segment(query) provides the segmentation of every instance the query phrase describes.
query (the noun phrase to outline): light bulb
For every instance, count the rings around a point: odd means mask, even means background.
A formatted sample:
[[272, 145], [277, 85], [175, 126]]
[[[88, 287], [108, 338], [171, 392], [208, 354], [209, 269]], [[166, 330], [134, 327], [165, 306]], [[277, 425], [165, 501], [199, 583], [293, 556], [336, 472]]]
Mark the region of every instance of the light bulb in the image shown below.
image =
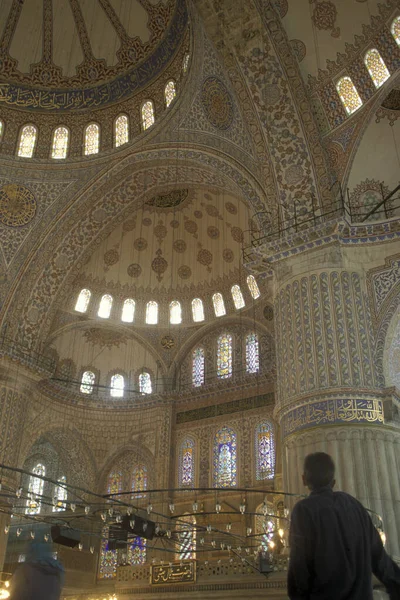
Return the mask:
[[216, 546], [216, 541], [214, 540], [211, 541], [211, 545], [214, 549]]
[[105, 522], [107, 518], [107, 514], [104, 512], [103, 511], [100, 515], [103, 522]]
[[209, 523], [209, 525], [207, 525], [206, 530], [207, 528], [207, 533], [211, 533], [212, 529], [212, 527]]
[[90, 546], [90, 553], [93, 554], [94, 552], [94, 546]]
[[131, 516], [132, 512], [132, 511], [131, 507], [128, 507], [126, 511], [126, 514], [127, 516]]
[[150, 502], [147, 507], [147, 513], [150, 514], [152, 512], [153, 508], [152, 504]]
[[198, 505], [197, 501], [195, 501], [192, 506], [193, 512], [196, 512], [194, 513], [198, 512]]
[[35, 532], [33, 531], [31, 531], [30, 534], [31, 539], [34, 539], [35, 537]]
[[199, 541], [200, 545], [204, 545], [205, 540], [203, 539], [205, 538], [200, 538]]
[[22, 531], [21, 527], [20, 529], [19, 527], [16, 532], [17, 537], [19, 537], [21, 535]]
[[250, 536], [252, 533], [252, 528], [250, 527], [248, 527], [246, 531], [247, 531], [247, 536]]
[[146, 521], [143, 523], [143, 532], [145, 532], [147, 530], [148, 524]]
[[230, 558], [230, 563], [232, 564], [234, 559], [232, 558]]
[[171, 540], [171, 534], [172, 536], [171, 530], [168, 529], [166, 533], [169, 540], [170, 538]]
[[82, 551], [83, 547], [83, 544], [81, 543], [79, 543], [78, 546], [79, 551]]
[[84, 508], [85, 514], [89, 514], [90, 510], [90, 506], [85, 506], [85, 510]]
[[133, 529], [134, 529], [135, 525], [135, 519], [131, 519], [130, 522], [130, 528]]
[[225, 545], [222, 541], [220, 544], [221, 551], [222, 550], [226, 549], [225, 548]]
[[231, 531], [232, 525], [233, 524], [229, 523], [226, 525], [226, 531]]
[[44, 536], [44, 541], [47, 542], [48, 542], [49, 538], [49, 536], [50, 535], [46, 534]]
[[160, 526], [158, 525], [156, 525], [155, 530], [155, 534], [158, 535], [160, 531]]
[[120, 524], [121, 522], [122, 524], [122, 517], [119, 513], [116, 517], [116, 522]]
[[108, 510], [108, 513], [110, 517], [112, 517], [114, 512], [114, 510], [111, 506]]
[[242, 550], [241, 546], [238, 546], [237, 549], [238, 552], [240, 553]]
[[207, 566], [209, 563], [209, 561], [207, 560], [205, 560], [204, 564]]
[[278, 532], [279, 535], [282, 539], [284, 535], [284, 531], [281, 527], [278, 531]]
[[227, 550], [230, 551], [231, 551], [232, 546], [231, 545], [227, 545]]
[[250, 548], [247, 547], [245, 550], [246, 554], [248, 554], [249, 556], [250, 552]]
[[22, 487], [21, 487], [16, 490], [16, 494], [17, 498], [21, 498], [22, 492], [22, 490], [23, 492]]
[[7, 535], [9, 532], [9, 527], [7, 524], [4, 529], [4, 533]]
[[75, 503], [71, 503], [70, 506], [71, 511], [74, 512], [76, 511], [76, 505]]
[[218, 559], [217, 563], [220, 565], [221, 563], [221, 559]]
[[169, 504], [169, 509], [171, 513], [174, 513], [175, 507], [176, 506], [172, 503]]
[[244, 502], [242, 504], [241, 502], [239, 509], [241, 514], [244, 514], [246, 510], [246, 506]]
[[218, 501], [215, 507], [215, 510], [217, 514], [220, 513], [221, 509], [221, 505]]

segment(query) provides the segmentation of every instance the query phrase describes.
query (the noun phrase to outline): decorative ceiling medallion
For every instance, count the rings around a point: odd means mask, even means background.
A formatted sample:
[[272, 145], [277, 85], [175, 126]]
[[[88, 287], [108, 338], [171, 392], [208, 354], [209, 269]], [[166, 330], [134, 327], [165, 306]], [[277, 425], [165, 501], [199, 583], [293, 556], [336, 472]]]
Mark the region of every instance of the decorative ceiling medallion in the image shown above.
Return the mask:
[[283, 18], [285, 17], [288, 11], [288, 0], [274, 0], [274, 4], [278, 12], [280, 17]]
[[179, 221], [174, 219], [170, 222], [170, 226], [175, 229], [179, 227], [180, 224]]
[[185, 241], [181, 239], [174, 241], [173, 246], [174, 250], [179, 253], [183, 253], [186, 251], [187, 247], [187, 245]]
[[302, 40], [296, 39], [292, 39], [290, 42], [292, 48], [294, 52], [299, 63], [303, 61], [306, 55], [307, 50], [306, 46]]
[[154, 207], [163, 209], [168, 208], [173, 208], [183, 203], [187, 198], [189, 193], [189, 189], [182, 189], [180, 190], [173, 190], [166, 194], [161, 194], [154, 197], [146, 202], [146, 205]]
[[224, 261], [229, 263], [234, 261], [234, 252], [230, 249], [224, 249], [223, 252], [223, 257]]
[[192, 272], [189, 266], [185, 265], [182, 265], [178, 270], [178, 276], [182, 279], [188, 279], [191, 277], [192, 273]]
[[226, 210], [231, 214], [236, 215], [238, 211], [237, 207], [231, 202], [226, 202], [225, 205]]
[[244, 234], [242, 229], [238, 227], [232, 227], [231, 230], [232, 239], [238, 243], [243, 243], [244, 241]]
[[337, 9], [334, 3], [330, 0], [310, 0], [310, 3], [315, 3], [312, 19], [317, 29], [322, 30], [331, 31], [331, 36], [337, 38], [340, 36], [340, 28], [336, 27]]
[[231, 126], [234, 117], [233, 102], [231, 97], [225, 85], [216, 76], [209, 76], [203, 83], [201, 93], [201, 101], [203, 109], [208, 120], [216, 129], [225, 130]]
[[122, 227], [124, 232], [129, 232], [133, 230], [135, 228], [136, 224], [136, 218], [132, 218], [125, 221], [124, 222]]
[[153, 271], [157, 274], [157, 278], [159, 282], [162, 280], [164, 274], [168, 267], [168, 262], [163, 258], [161, 249], [159, 249], [156, 253], [157, 256], [153, 259], [151, 266]]
[[167, 235], [167, 229], [165, 225], [164, 225], [162, 221], [159, 221], [158, 225], [154, 227], [154, 234], [157, 239], [159, 244], [161, 244], [163, 240]]
[[145, 226], [151, 226], [152, 224], [152, 220], [149, 218], [143, 218], [142, 223]]
[[126, 344], [128, 340], [128, 336], [123, 334], [122, 333], [107, 329], [94, 328], [90, 328], [84, 332], [84, 336], [87, 342], [102, 347], [106, 347], [110, 349], [114, 347], [118, 347], [122, 344]]
[[200, 210], [196, 210], [195, 212], [194, 210], [194, 216], [199, 219], [202, 218], [203, 214]]
[[143, 251], [147, 248], [148, 244], [147, 240], [143, 238], [137, 238], [133, 244], [135, 249], [139, 251]]
[[140, 276], [141, 275], [142, 269], [140, 265], [136, 263], [132, 264], [130, 264], [127, 269], [127, 272], [130, 277], [136, 278]]
[[104, 261], [105, 265], [109, 267], [117, 263], [119, 259], [119, 254], [117, 250], [115, 249], [109, 249], [104, 255]]
[[209, 250], [205, 249], [201, 249], [198, 253], [197, 259], [199, 263], [207, 267], [207, 269], [210, 273], [211, 270], [210, 264], [212, 263], [213, 257], [212, 253]]
[[212, 239], [216, 239], [219, 238], [220, 234], [220, 232], [218, 228], [214, 226], [210, 226], [207, 228], [207, 232], [208, 236]]
[[173, 337], [169, 335], [165, 335], [161, 340], [161, 345], [165, 350], [169, 350], [173, 348], [175, 344], [174, 338]]
[[18, 184], [7, 184], [0, 188], [0, 222], [5, 225], [11, 227], [19, 227], [29, 224], [35, 216], [37, 206], [35, 196], [29, 189], [22, 185]]

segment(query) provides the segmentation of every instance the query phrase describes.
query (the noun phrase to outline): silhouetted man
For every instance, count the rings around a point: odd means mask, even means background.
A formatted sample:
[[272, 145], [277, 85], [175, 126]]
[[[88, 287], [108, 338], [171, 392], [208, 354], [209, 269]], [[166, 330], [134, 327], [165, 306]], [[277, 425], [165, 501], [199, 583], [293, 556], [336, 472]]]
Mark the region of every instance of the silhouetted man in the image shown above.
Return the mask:
[[321, 452], [308, 455], [305, 459], [304, 466], [303, 483], [311, 490], [310, 496], [298, 502], [292, 512], [289, 540], [290, 546], [290, 557], [288, 577], [288, 592], [290, 600], [373, 600], [372, 573], [384, 584], [392, 600], [400, 600], [400, 569], [385, 552], [380, 536], [363, 506], [353, 497], [343, 492], [333, 492], [335, 471], [335, 466], [331, 456]]

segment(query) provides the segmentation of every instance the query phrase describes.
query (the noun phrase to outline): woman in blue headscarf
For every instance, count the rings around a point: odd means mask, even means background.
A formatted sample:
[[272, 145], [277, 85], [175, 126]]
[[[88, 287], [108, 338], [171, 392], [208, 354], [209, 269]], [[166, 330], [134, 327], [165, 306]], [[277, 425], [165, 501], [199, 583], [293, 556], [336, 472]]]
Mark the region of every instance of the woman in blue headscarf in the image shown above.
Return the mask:
[[37, 543], [33, 542], [30, 545], [26, 561], [18, 567], [10, 583], [10, 600], [59, 600], [64, 580], [64, 569], [61, 563], [53, 557], [51, 545], [46, 543]]

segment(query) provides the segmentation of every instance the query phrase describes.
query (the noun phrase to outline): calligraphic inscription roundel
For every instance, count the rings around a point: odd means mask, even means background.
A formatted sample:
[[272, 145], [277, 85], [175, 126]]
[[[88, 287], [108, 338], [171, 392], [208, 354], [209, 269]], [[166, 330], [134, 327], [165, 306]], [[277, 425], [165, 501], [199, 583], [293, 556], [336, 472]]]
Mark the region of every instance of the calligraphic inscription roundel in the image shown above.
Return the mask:
[[8, 184], [0, 187], [0, 222], [5, 225], [11, 227], [18, 227], [26, 225], [31, 222], [35, 215], [37, 206], [35, 196], [29, 189], [22, 185], [16, 184]]
[[201, 97], [202, 106], [206, 116], [210, 123], [216, 128], [222, 130], [228, 129], [231, 125], [234, 117], [233, 102], [231, 97], [225, 85], [217, 78], [213, 76], [209, 76], [204, 82], [202, 86]]

